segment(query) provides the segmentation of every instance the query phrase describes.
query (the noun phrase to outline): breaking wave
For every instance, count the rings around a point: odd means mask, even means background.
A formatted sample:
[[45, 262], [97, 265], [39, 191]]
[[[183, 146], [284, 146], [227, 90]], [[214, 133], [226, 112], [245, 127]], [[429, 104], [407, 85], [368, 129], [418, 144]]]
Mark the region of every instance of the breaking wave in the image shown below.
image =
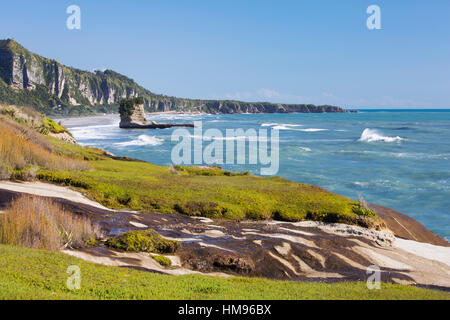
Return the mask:
[[137, 146], [147, 146], [145, 145], [155, 146], [163, 144], [164, 140], [156, 137], [144, 135], [140, 135], [137, 139], [130, 141], [118, 143], [113, 144], [118, 147]]
[[393, 137], [384, 136], [379, 133], [379, 132], [373, 129], [366, 128], [362, 133], [360, 138], [359, 141], [366, 142], [394, 142], [401, 141], [404, 139], [400, 137], [399, 136]]
[[260, 125], [263, 127], [272, 127], [272, 129], [277, 130], [298, 130], [294, 128], [296, 127], [303, 126], [299, 124], [289, 124], [271, 123], [264, 123]]
[[298, 131], [309, 132], [313, 132], [328, 131], [328, 129], [311, 128], [310, 128], [306, 128], [308, 129], [298, 129]]

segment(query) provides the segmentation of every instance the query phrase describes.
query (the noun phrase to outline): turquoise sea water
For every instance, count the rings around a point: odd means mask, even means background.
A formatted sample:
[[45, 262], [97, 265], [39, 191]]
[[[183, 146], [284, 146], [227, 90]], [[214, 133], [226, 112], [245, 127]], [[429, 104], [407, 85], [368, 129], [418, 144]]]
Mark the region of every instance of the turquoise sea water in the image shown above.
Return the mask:
[[[149, 120], [172, 122], [183, 122], [202, 121], [203, 129], [218, 128], [225, 136], [225, 129], [274, 128], [279, 130], [280, 142], [280, 161], [278, 175], [291, 180], [318, 185], [333, 192], [356, 199], [361, 195], [368, 201], [395, 209], [416, 219], [440, 236], [450, 239], [450, 110], [377, 110], [363, 111], [357, 113], [335, 114], [246, 114], [224, 115], [148, 115]], [[126, 156], [144, 160], [160, 165], [171, 165], [171, 152], [176, 143], [171, 141], [171, 135], [174, 129], [154, 130], [124, 130], [118, 128], [118, 119], [111, 119], [106, 122], [84, 125], [67, 125], [77, 140], [82, 144], [100, 147], [120, 156]], [[260, 173], [258, 165], [236, 165], [221, 165], [225, 169], [240, 171], [248, 170], [256, 174]], [[189, 129], [193, 137], [193, 129]], [[204, 140], [204, 145], [210, 144]]]

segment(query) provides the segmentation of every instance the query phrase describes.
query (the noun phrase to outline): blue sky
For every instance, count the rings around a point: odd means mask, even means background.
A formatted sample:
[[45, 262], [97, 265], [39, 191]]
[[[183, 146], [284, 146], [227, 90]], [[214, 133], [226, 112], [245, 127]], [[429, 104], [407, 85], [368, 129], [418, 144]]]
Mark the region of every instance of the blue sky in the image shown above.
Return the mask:
[[[82, 0], [60, 1], [41, 0], [37, 1], [3, 1], [0, 12], [0, 38], [13, 38], [32, 51], [47, 57], [54, 58], [67, 65], [87, 70], [108, 68], [129, 76], [151, 91], [180, 97], [297, 103], [332, 104], [347, 107], [409, 107], [450, 108], [450, 0], [421, 1], [409, 0], [382, 1], [378, 0], [323, 1], [319, 0], [271, 1], [233, 0], [148, 1], [128, 0], [88, 1]], [[74, 3], [81, 8], [81, 30], [67, 30], [66, 25], [66, 8]], [[367, 6], [375, 4], [381, 8], [381, 30], [368, 30], [366, 26]]]

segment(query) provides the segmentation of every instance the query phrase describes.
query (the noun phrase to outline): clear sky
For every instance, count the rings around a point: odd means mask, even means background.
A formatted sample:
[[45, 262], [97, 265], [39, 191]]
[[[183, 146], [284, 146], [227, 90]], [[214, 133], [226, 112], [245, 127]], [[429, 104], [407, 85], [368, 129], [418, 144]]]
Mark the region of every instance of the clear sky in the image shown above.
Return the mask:
[[[129, 76], [151, 91], [180, 97], [297, 103], [332, 104], [347, 107], [407, 107], [450, 108], [450, 0], [421, 1], [413, 0], [350, 0], [346, 1], [304, 0], [283, 1], [245, 0], [215, 0], [165, 1], [71, 0], [9, 1], [3, 0], [0, 6], [0, 38], [13, 38], [31, 51], [80, 69], [88, 70], [108, 68]], [[66, 26], [66, 8], [74, 3], [81, 8], [81, 30], [69, 30]], [[366, 26], [367, 6], [377, 4], [381, 10], [381, 30], [369, 30]]]

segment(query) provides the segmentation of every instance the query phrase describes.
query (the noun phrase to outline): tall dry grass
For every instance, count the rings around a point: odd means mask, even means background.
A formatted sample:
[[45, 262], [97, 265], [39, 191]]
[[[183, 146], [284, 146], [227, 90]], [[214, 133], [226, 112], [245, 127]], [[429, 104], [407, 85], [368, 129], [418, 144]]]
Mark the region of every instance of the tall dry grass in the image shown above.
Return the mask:
[[65, 248], [78, 248], [86, 246], [86, 244], [102, 236], [100, 229], [97, 225], [92, 224], [88, 218], [76, 215], [66, 210], [60, 205], [48, 199], [34, 196], [24, 195], [15, 199], [11, 204], [10, 208], [0, 215], [0, 243], [42, 249], [57, 250]]
[[21, 127], [16, 124], [14, 125], [0, 119], [0, 175], [4, 176], [14, 170], [22, 170], [26, 168], [35, 166], [47, 169], [62, 170], [85, 170], [89, 169], [89, 165], [84, 161], [72, 159], [64, 156], [57, 155], [52, 152], [50, 143], [43, 138], [37, 133], [25, 127]]

